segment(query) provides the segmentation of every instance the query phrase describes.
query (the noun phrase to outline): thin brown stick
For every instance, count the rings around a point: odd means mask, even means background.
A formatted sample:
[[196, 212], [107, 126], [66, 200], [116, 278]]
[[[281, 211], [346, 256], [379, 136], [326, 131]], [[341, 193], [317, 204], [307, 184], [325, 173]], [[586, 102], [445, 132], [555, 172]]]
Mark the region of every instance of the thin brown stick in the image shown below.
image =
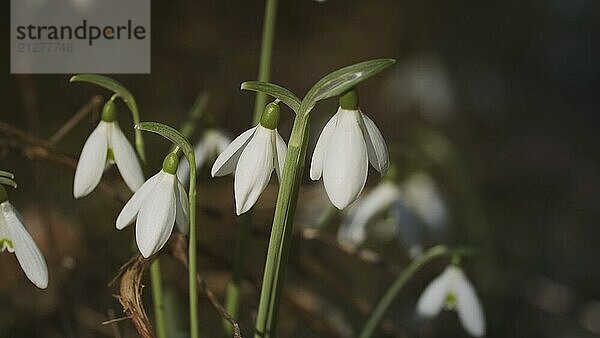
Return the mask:
[[49, 144], [54, 145], [57, 143], [67, 134], [84, 118], [91, 113], [96, 113], [98, 110], [100, 105], [103, 100], [103, 97], [99, 95], [95, 95], [83, 106], [68, 120], [48, 139]]
[[119, 329], [118, 322], [128, 318], [115, 318], [115, 313], [113, 309], [108, 309], [107, 313], [109, 320], [102, 323], [104, 325], [110, 325], [114, 337], [117, 338], [122, 338], [122, 336]]
[[[213, 307], [222, 318], [230, 323], [233, 328], [233, 338], [242, 338], [239, 324], [227, 311], [222, 305], [215, 294], [209, 289], [206, 282], [199, 273], [196, 276], [197, 283], [205, 294]], [[174, 234], [170, 242], [171, 244], [171, 254], [178, 260], [188, 269], [187, 245], [183, 236]]]

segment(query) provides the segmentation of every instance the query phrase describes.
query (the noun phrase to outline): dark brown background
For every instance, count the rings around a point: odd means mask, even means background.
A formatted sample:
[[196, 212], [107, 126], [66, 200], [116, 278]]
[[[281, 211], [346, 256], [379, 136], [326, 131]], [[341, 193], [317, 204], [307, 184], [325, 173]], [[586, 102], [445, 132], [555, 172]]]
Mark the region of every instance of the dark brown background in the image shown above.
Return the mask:
[[[425, 127], [442, 134], [455, 145], [460, 159], [458, 167], [432, 169], [450, 205], [452, 223], [448, 243], [479, 246], [483, 254], [465, 263], [485, 306], [489, 337], [589, 337], [600, 334], [599, 247], [599, 114], [598, 3], [592, 0], [471, 1], [329, 0], [322, 4], [307, 0], [280, 2], [271, 79], [301, 95], [322, 75], [339, 67], [375, 57], [394, 57], [399, 64], [361, 85], [361, 106], [379, 125], [403, 173], [418, 165], [408, 155], [416, 147], [410, 134]], [[121, 205], [98, 191], [79, 201], [72, 200], [72, 170], [52, 164], [28, 161], [16, 151], [2, 151], [0, 168], [16, 172], [20, 188], [10, 195], [48, 259], [51, 283], [47, 291], [37, 291], [23, 276], [11, 254], [0, 255], [0, 337], [111, 337], [110, 329], [100, 325], [111, 308], [120, 316], [120, 309], [106, 285], [130, 253], [131, 231], [116, 232], [113, 223]], [[237, 135], [250, 125], [254, 95], [239, 91], [240, 82], [256, 78], [263, 8], [261, 1], [152, 1], [152, 75], [115, 76], [136, 95], [144, 118], [178, 126], [201, 90], [211, 94], [208, 109], [222, 127]], [[324, 299], [356, 332], [366, 318], [352, 304], [376, 301], [393, 279], [393, 273], [363, 263], [326, 246], [307, 241], [295, 246], [287, 291], [311, 306]], [[69, 75], [10, 76], [9, 71], [9, 1], [1, 2], [0, 38], [3, 42], [0, 119], [46, 139], [93, 95], [107, 93], [90, 85], [68, 83]], [[433, 120], [420, 107], [400, 105], [398, 88], [391, 85], [407, 61], [436, 58], [448, 76], [455, 102], [453, 111]], [[235, 236], [231, 179], [210, 180], [205, 169], [200, 182], [200, 202], [219, 211], [216, 215], [199, 214], [201, 245], [229, 260]], [[388, 313], [388, 327], [378, 336], [464, 336], [454, 314], [445, 314], [437, 321], [422, 324], [413, 314], [417, 294], [443, 267], [435, 264], [419, 274]], [[284, 304], [281, 329], [286, 337], [322, 337], [296, 307]], [[186, 275], [177, 262], [165, 259], [169, 297], [178, 301], [183, 313], [173, 316], [185, 326]], [[225, 265], [203, 253], [200, 268], [215, 291], [222, 296], [229, 273]], [[93, 115], [57, 145], [66, 152], [77, 155], [98, 117]], [[260, 276], [265, 252], [265, 232], [254, 233], [248, 270], [254, 276]], [[276, 188], [273, 184], [256, 206], [255, 225], [268, 230]], [[250, 332], [258, 294], [247, 284], [241, 322], [246, 335]], [[206, 337], [218, 337], [219, 319], [203, 299], [201, 329]], [[322, 125], [337, 107], [332, 99], [319, 105], [313, 113], [313, 145]], [[168, 145], [157, 137], [147, 136], [151, 168], [157, 168]], [[387, 261], [400, 270], [408, 259], [399, 247], [388, 243], [383, 251]], [[307, 212], [321, 190], [306, 180], [298, 212]], [[315, 261], [337, 278], [329, 284], [308, 268]], [[291, 112], [285, 110], [280, 129], [287, 140], [292, 119]], [[128, 322], [119, 325], [125, 334], [132, 334]], [[121, 124], [126, 129], [131, 119], [122, 113]], [[316, 313], [316, 318], [333, 318], [333, 314]], [[449, 177], [463, 177], [457, 186]], [[379, 180], [371, 173], [370, 186]], [[115, 172], [108, 177], [119, 183]]]

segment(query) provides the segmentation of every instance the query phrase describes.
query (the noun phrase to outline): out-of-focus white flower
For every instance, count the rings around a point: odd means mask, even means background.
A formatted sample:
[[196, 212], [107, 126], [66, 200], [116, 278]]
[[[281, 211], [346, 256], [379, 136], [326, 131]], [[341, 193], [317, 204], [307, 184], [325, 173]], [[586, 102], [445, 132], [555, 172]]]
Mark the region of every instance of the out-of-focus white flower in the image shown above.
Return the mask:
[[[7, 199], [0, 203], [0, 251], [7, 251], [15, 254], [22, 269], [30, 281], [40, 289], [45, 289], [48, 284], [48, 269], [44, 257], [23, 224], [22, 218], [17, 211]], [[0, 191], [5, 189], [0, 186]], [[0, 193], [0, 197], [4, 194]]]
[[387, 179], [351, 205], [342, 215], [341, 223], [337, 235], [337, 239], [343, 245], [358, 246], [365, 242], [368, 237], [374, 238], [387, 239], [397, 238], [412, 258], [416, 256], [422, 252], [422, 225], [419, 220], [411, 210], [407, 208], [405, 199], [397, 185]]
[[108, 101], [105, 105], [103, 110], [102, 119], [98, 125], [87, 139], [82, 150], [76, 170], [74, 179], [73, 192], [75, 198], [79, 198], [87, 195], [94, 190], [100, 181], [104, 170], [111, 164], [115, 163], [125, 182], [132, 191], [136, 191], [144, 182], [144, 177], [136, 154], [133, 148], [119, 127], [116, 118], [116, 113], [113, 101]]
[[[378, 171], [383, 175], [387, 171], [389, 164], [389, 156], [386, 144], [381, 133], [373, 121], [364, 114], [358, 107], [358, 98], [356, 92], [349, 92], [340, 98], [340, 107], [337, 112], [326, 124], [318, 139], [311, 161], [310, 176], [312, 180], [319, 180], [322, 175], [325, 189], [333, 205], [339, 209], [343, 209], [355, 200], [363, 189], [366, 182], [369, 162]], [[345, 95], [354, 95], [352, 104], [343, 103]]]
[[359, 245], [365, 241], [367, 234], [367, 226], [374, 218], [388, 211], [391, 207], [400, 197], [400, 192], [397, 186], [391, 182], [385, 181], [361, 198], [349, 208], [348, 212], [343, 215], [340, 227], [337, 234], [338, 242], [353, 245]]
[[429, 227], [433, 235], [439, 235], [445, 227], [448, 219], [448, 213], [446, 205], [443, 200], [435, 182], [429, 175], [423, 172], [416, 172], [408, 177], [401, 185], [402, 193], [409, 208], [422, 220], [425, 225]]
[[271, 102], [265, 110], [259, 124], [243, 133], [233, 140], [229, 145], [217, 158], [212, 168], [211, 173], [213, 177], [227, 175], [235, 172], [234, 184], [236, 211], [237, 215], [247, 212], [255, 203], [266, 187], [274, 169], [281, 180], [287, 150], [285, 142], [279, 134], [276, 128], [279, 120], [279, 106]]
[[417, 304], [417, 312], [424, 317], [436, 317], [443, 308], [450, 310], [456, 310], [461, 323], [465, 329], [471, 336], [480, 337], [485, 334], [485, 320], [482, 307], [474, 289], [470, 282], [459, 267], [451, 265], [446, 268], [444, 272], [430, 283], [421, 295]]
[[[202, 167], [206, 163], [217, 157], [220, 153], [224, 152], [227, 147], [232, 141], [230, 137], [223, 131], [216, 129], [207, 129], [204, 133], [201, 139], [195, 144], [194, 149], [197, 169]], [[182, 157], [178, 167], [177, 176], [185, 185], [189, 180], [189, 165], [186, 159]]]
[[136, 227], [135, 232], [137, 246], [144, 257], [149, 257], [161, 249], [170, 237], [174, 224], [177, 224], [179, 231], [186, 235], [189, 229], [189, 220], [188, 216], [189, 202], [185, 189], [178, 179], [176, 174], [178, 158], [176, 154], [172, 153], [165, 158], [162, 170], [147, 180], [134, 194], [122, 209], [116, 221], [116, 226], [120, 231], [136, 219]]
[[406, 61], [397, 67], [395, 72], [392, 76], [384, 89], [384, 94], [389, 102], [390, 97], [400, 111], [404, 111], [415, 105], [420, 111], [420, 112], [427, 120], [435, 122], [445, 120], [454, 113], [455, 107], [455, 99], [450, 79], [441, 61], [436, 56], [420, 55]]

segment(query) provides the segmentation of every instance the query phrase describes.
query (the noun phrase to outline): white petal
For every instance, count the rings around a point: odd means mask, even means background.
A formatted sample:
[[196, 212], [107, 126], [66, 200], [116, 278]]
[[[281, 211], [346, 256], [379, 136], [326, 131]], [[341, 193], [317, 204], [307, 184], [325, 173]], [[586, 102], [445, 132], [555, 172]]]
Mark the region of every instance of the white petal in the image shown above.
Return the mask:
[[145, 199], [155, 186], [161, 175], [162, 171], [149, 178], [138, 190], [137, 190], [125, 205], [119, 214], [116, 221], [116, 229], [121, 230], [131, 223], [137, 216], [141, 206]]
[[176, 196], [177, 196], [176, 205], [177, 206], [176, 213], [176, 224], [180, 232], [185, 235], [189, 232], [189, 202], [187, 193], [183, 185], [178, 180], [178, 184], [176, 186], [177, 191]]
[[106, 164], [107, 151], [108, 147], [108, 123], [101, 121], [87, 139], [81, 152], [74, 178], [73, 193], [75, 198], [79, 198], [88, 195], [99, 183]]
[[7, 200], [0, 205], [0, 208], [10, 235], [16, 257], [23, 270], [26, 275], [34, 285], [41, 289], [45, 289], [48, 284], [48, 271], [45, 259], [30, 235], [25, 228], [19, 214]]
[[360, 125], [363, 129], [368, 151], [369, 160], [371, 164], [381, 175], [385, 174], [389, 166], [389, 153], [384, 139], [381, 133], [373, 121], [368, 116], [361, 112], [359, 113], [364, 123]]
[[274, 166], [274, 158], [272, 140], [272, 136], [275, 131], [267, 129], [259, 125], [254, 135], [240, 156], [235, 172], [234, 188], [235, 192], [236, 212], [239, 215], [249, 210], [255, 203], [262, 192], [266, 187], [270, 179]]
[[393, 183], [385, 182], [377, 186], [376, 188], [363, 198], [358, 200], [353, 206], [355, 206], [350, 213], [345, 214], [342, 220], [341, 225], [338, 231], [338, 240], [355, 245], [359, 245], [365, 240], [366, 234], [366, 229], [370, 221], [377, 215], [389, 208], [400, 197], [400, 191]]
[[211, 173], [212, 177], [219, 176], [223, 176], [232, 173], [235, 169], [242, 152], [255, 132], [258, 126], [258, 125], [246, 131], [233, 140], [233, 141], [217, 158], [212, 168]]
[[335, 128], [340, 108], [339, 108], [337, 113], [330, 119], [324, 127], [317, 141], [313, 154], [311, 162], [310, 173], [310, 178], [313, 180], [317, 180], [321, 178], [322, 173], [323, 169], [323, 165], [325, 154], [329, 140]]
[[287, 146], [285, 142], [276, 129], [274, 134], [275, 140], [275, 147], [276, 153], [274, 166], [279, 180], [281, 181], [286, 156], [287, 152]]
[[0, 213], [0, 244], [1, 244], [0, 248], [0, 252], [7, 251], [11, 253], [15, 252], [14, 251], [14, 248], [11, 243], [11, 235], [2, 213]]
[[125, 182], [131, 190], [135, 192], [141, 187], [145, 180], [136, 152], [123, 133], [116, 122], [113, 122], [109, 132], [109, 145], [113, 152], [116, 164]]
[[175, 187], [176, 179], [175, 175], [160, 171], [161, 173], [154, 187], [143, 202], [138, 215], [136, 223], [136, 241], [139, 249], [142, 255], [147, 258], [161, 249], [167, 241], [171, 234], [175, 222], [176, 214], [176, 199], [177, 199]]
[[368, 165], [367, 151], [365, 141], [359, 123], [359, 118], [358, 111], [350, 111], [340, 110], [335, 128], [329, 140], [323, 161], [323, 178], [325, 189], [333, 205], [339, 209], [343, 209], [355, 200], [363, 189], [367, 179]]
[[417, 303], [417, 311], [421, 316], [428, 317], [436, 316], [442, 309], [444, 307], [445, 301], [449, 291], [449, 287], [448, 270], [446, 270], [431, 282], [422, 293]]
[[456, 308], [460, 321], [467, 332], [471, 335], [479, 338], [485, 334], [485, 320], [481, 304], [472, 285], [460, 268], [454, 267], [450, 267], [447, 269], [451, 270], [452, 290], [456, 297]]

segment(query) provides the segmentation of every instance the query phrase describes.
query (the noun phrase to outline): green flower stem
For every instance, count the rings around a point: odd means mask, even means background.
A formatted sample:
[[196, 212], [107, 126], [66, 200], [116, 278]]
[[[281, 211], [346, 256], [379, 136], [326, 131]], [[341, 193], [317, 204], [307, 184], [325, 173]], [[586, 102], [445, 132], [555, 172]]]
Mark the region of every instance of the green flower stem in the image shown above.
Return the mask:
[[307, 113], [296, 115], [288, 146], [288, 150], [280, 185], [271, 233], [262, 284], [259, 307], [256, 322], [255, 338], [276, 337], [277, 315], [285, 267], [291, 243], [293, 219], [297, 202], [299, 188], [304, 167], [308, 137], [309, 117]]
[[188, 275], [189, 287], [190, 331], [190, 338], [199, 338], [198, 309], [198, 298], [196, 278], [197, 274], [197, 258], [196, 249], [197, 245], [196, 234], [196, 180], [197, 176], [195, 155], [192, 147], [185, 136], [178, 131], [166, 125], [155, 122], [142, 122], [136, 125], [136, 129], [148, 131], [158, 134], [168, 139], [176, 146], [175, 152], [181, 150], [187, 159], [190, 169], [190, 177], [188, 197], [189, 201], [189, 262]]
[[367, 338], [371, 337], [385, 313], [393, 301], [404, 286], [418, 270], [430, 261], [438, 257], [450, 254], [451, 252], [446, 246], [435, 246], [426, 251], [412, 261], [410, 265], [401, 273], [382, 297], [363, 328], [358, 338]]
[[[262, 36], [259, 66], [258, 79], [259, 81], [268, 82], [270, 76], [271, 62], [276, 20], [277, 4], [278, 0], [266, 0]], [[267, 97], [265, 93], [257, 93], [254, 110], [254, 124], [258, 123], [266, 103]]]
[[[234, 318], [238, 319], [240, 301], [241, 285], [243, 279], [245, 258], [252, 221], [252, 213], [248, 213], [240, 216], [239, 231], [236, 242], [235, 254], [233, 262], [232, 277], [227, 287], [227, 290], [225, 298], [225, 307], [228, 313]], [[233, 334], [233, 328], [229, 321], [223, 319], [223, 325], [227, 334]]]
[[189, 251], [189, 300], [190, 316], [191, 338], [199, 338], [198, 307], [198, 298], [196, 278], [197, 272], [197, 257], [196, 222], [196, 172], [195, 157], [192, 150], [191, 156], [192, 160], [190, 160], [190, 154], [185, 154], [188, 158], [190, 170], [189, 197]]
[[158, 258], [153, 261], [150, 267], [151, 280], [152, 284], [151, 287], [152, 291], [153, 303], [155, 315], [155, 321], [157, 337], [162, 338], [167, 338], [167, 328], [165, 316], [165, 310], [161, 270], [159, 259]]
[[[252, 222], [251, 214], [247, 214], [240, 217], [239, 228], [239, 232], [236, 243], [232, 280], [229, 282], [225, 299], [225, 308], [234, 318], [238, 317], [240, 298], [240, 283], [244, 268], [245, 256], [250, 229]], [[264, 16], [262, 37], [259, 66], [258, 75], [258, 81], [269, 82], [275, 29], [276, 22], [277, 0], [266, 0]], [[267, 94], [259, 92], [256, 95], [253, 118], [253, 125], [259, 123], [267, 100]], [[228, 321], [223, 321], [224, 328], [227, 333], [231, 333], [233, 328]]]

